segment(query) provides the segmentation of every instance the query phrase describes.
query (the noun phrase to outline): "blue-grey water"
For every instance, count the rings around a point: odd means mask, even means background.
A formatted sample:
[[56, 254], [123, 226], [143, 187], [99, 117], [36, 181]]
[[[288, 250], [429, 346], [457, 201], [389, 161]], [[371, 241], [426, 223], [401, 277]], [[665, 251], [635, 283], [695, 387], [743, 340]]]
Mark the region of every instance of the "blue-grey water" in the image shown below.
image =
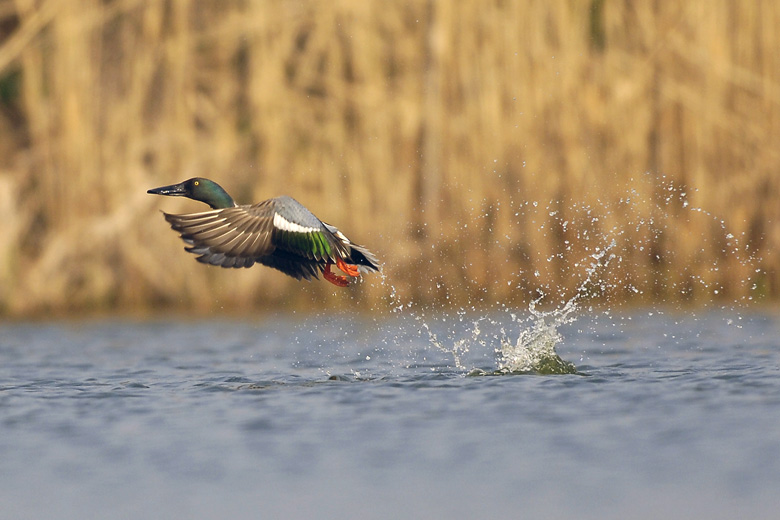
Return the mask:
[[587, 315], [557, 327], [559, 355], [577, 366], [579, 374], [474, 376], [496, 370], [502, 336], [510, 347], [529, 323], [502, 313], [486, 316], [394, 316], [378, 319], [337, 314], [261, 316], [255, 319], [49, 322], [0, 324], [0, 519], [278, 518], [445, 519], [474, 518], [674, 518], [687, 519], [778, 518], [780, 504], [780, 315], [770, 312], [643, 311]]

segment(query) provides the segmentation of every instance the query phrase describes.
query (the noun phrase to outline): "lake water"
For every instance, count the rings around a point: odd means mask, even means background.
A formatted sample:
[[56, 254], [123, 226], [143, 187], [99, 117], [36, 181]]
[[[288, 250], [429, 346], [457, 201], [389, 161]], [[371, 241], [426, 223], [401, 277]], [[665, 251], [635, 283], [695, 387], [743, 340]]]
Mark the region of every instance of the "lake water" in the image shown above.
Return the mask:
[[575, 322], [546, 325], [547, 336], [559, 335], [558, 355], [576, 365], [578, 374], [491, 374], [502, 365], [495, 351], [508, 348], [541, 320], [528, 320], [521, 310], [487, 315], [394, 315], [378, 319], [337, 314], [264, 316], [253, 320], [149, 321], [118, 320], [0, 324], [0, 519], [278, 518], [445, 519], [472, 518], [674, 518], [687, 519], [778, 518], [780, 504], [780, 314], [765, 312], [643, 310], [619, 313], [579, 313]]

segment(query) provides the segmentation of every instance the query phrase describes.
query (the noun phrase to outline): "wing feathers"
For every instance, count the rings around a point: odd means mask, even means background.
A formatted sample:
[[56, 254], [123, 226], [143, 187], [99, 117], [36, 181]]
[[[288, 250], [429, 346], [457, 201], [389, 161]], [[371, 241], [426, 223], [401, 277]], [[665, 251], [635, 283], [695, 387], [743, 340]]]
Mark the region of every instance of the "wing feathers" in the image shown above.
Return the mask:
[[260, 257], [273, 253], [275, 247], [271, 240], [272, 221], [269, 214], [265, 215], [261, 212], [249, 212], [245, 205], [193, 214], [177, 215], [165, 214], [166, 219], [174, 230], [178, 231], [185, 242], [191, 245], [186, 250], [194, 254], [201, 255], [196, 259], [203, 263], [225, 267], [250, 267]]
[[279, 270], [295, 278], [308, 280], [318, 277], [328, 263], [335, 263], [337, 257], [352, 265], [357, 265], [361, 274], [379, 270], [379, 263], [376, 257], [364, 247], [351, 243], [337, 228], [323, 223], [304, 207], [289, 197], [281, 197], [250, 206], [240, 206], [189, 214], [177, 215], [164, 213], [166, 219], [187, 245], [185, 250], [197, 256], [196, 260], [202, 263], [229, 268], [251, 267], [256, 262]]

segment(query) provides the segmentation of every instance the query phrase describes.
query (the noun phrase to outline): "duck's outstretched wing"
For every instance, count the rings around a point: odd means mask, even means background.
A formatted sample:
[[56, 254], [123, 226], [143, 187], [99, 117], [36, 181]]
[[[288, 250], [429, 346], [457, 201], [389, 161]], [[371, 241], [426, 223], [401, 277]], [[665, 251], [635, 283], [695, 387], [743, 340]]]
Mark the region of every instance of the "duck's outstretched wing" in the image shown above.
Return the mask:
[[257, 258], [273, 253], [274, 247], [270, 237], [273, 231], [271, 207], [262, 208], [258, 211], [250, 212], [246, 206], [237, 207], [180, 215], [164, 213], [165, 218], [189, 246], [185, 250], [197, 255], [200, 262], [223, 267], [251, 267]]
[[197, 255], [200, 262], [228, 268], [250, 267], [256, 262], [279, 270], [298, 279], [317, 278], [328, 263], [337, 263], [337, 259], [371, 268], [377, 261], [364, 247], [358, 250], [336, 229], [323, 223], [301, 204], [289, 197], [278, 197], [250, 206], [240, 206], [185, 215], [165, 214], [166, 219], [188, 245], [187, 251]]

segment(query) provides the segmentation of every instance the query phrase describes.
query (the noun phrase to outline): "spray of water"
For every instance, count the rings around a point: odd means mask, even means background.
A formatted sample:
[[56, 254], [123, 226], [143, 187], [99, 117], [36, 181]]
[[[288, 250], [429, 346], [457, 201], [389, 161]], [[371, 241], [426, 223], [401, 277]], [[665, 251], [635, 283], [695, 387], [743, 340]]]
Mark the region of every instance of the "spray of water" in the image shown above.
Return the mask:
[[[496, 349], [498, 369], [495, 373], [523, 373], [566, 374], [577, 373], [574, 364], [564, 360], [556, 353], [555, 348], [563, 339], [559, 331], [560, 327], [576, 320], [580, 301], [588, 296], [591, 286], [600, 284], [598, 274], [603, 271], [616, 256], [611, 250], [617, 245], [614, 239], [608, 246], [591, 255], [591, 262], [586, 271], [586, 278], [579, 286], [576, 293], [560, 308], [545, 312], [537, 310], [538, 299], [529, 304], [530, 325], [522, 326], [519, 335], [515, 342], [505, 335], [501, 340], [500, 347]], [[512, 321], [518, 322], [516, 315], [512, 314]]]
[[[653, 199], [633, 187], [617, 201], [610, 203], [599, 201], [596, 208], [581, 202], [572, 202], [567, 215], [559, 213], [560, 201], [552, 201], [546, 206], [529, 200], [518, 205], [516, 216], [524, 216], [541, 227], [557, 226], [565, 233], [573, 218], [582, 218], [587, 223], [572, 241], [566, 240], [564, 249], [540, 264], [554, 269], [564, 265], [564, 279], [581, 278], [572, 295], [566, 288], [542, 283], [536, 289], [536, 295], [524, 313], [496, 303], [503, 315], [496, 319], [495, 309], [476, 317], [462, 309], [453, 317], [441, 310], [430, 317], [410, 303], [404, 303], [394, 287], [383, 277], [382, 283], [390, 287], [390, 303], [393, 313], [412, 317], [431, 348], [450, 357], [456, 370], [473, 375], [491, 375], [524, 373], [567, 374], [576, 373], [576, 367], [555, 352], [565, 339], [560, 332], [563, 326], [574, 322], [583, 309], [592, 310], [589, 301], [596, 298], [606, 307], [604, 315], [611, 317], [611, 311], [620, 306], [628, 293], [643, 299], [650, 284], [630, 265], [635, 259], [649, 256], [679, 268], [679, 276], [660, 281], [657, 289], [674, 294], [683, 302], [693, 291], [710, 295], [715, 301], [724, 288], [717, 275], [723, 266], [716, 261], [708, 268], [712, 276], [688, 275], [686, 257], [678, 257], [674, 251], [663, 251], [664, 233], [679, 232], [674, 226], [701, 217], [720, 230], [723, 247], [721, 258], [733, 260], [750, 275], [761, 275], [753, 266], [759, 263], [744, 244], [744, 238], [730, 233], [725, 222], [703, 209], [692, 206], [689, 201], [689, 190], [678, 186], [662, 177], [653, 180], [648, 177], [636, 180], [637, 185], [651, 180], [655, 183]], [[474, 350], [493, 353], [493, 369], [476, 369], [468, 364]], [[585, 252], [580, 262], [569, 261], [578, 252]], [[712, 246], [702, 237], [701, 251]], [[753, 300], [753, 295], [749, 294], [741, 299], [746, 303]], [[493, 325], [500, 327], [498, 334], [490, 330]], [[603, 226], [607, 221], [614, 223], [611, 227]], [[473, 306], [471, 311], [485, 312]], [[671, 206], [679, 215], [672, 215]], [[754, 282], [742, 280], [748, 286]]]

